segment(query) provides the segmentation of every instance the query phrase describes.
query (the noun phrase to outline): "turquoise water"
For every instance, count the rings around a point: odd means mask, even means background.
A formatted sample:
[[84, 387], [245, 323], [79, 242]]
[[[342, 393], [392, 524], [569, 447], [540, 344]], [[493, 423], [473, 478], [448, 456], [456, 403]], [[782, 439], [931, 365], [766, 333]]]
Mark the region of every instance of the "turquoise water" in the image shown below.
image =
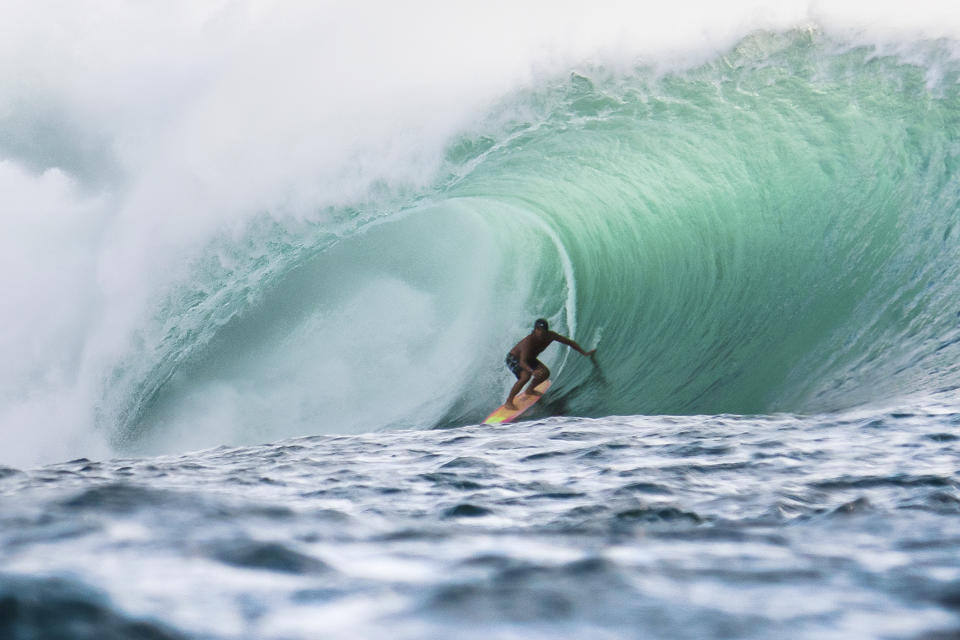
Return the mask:
[[323, 224], [256, 222], [237, 239], [215, 241], [191, 272], [191, 280], [174, 285], [144, 333], [143, 346], [116, 368], [102, 406], [117, 443], [131, 443], [198, 421], [230, 420], [227, 439], [247, 440], [316, 430], [357, 431], [400, 426], [445, 426], [476, 422], [499, 402], [510, 382], [501, 357], [539, 315], [598, 354], [596, 365], [556, 346], [546, 353], [557, 383], [542, 411], [546, 415], [586, 415], [823, 412], [951, 387], [958, 383], [957, 238], [954, 229], [958, 199], [958, 66], [945, 43], [916, 44], [911, 58], [841, 44], [814, 31], [750, 35], [723, 56], [690, 70], [660, 73], [648, 68], [584, 68], [510, 94], [450, 143], [436, 181], [418, 192], [387, 188], [355, 206], [329, 209]]
[[[577, 366], [569, 406], [578, 413], [745, 413], [836, 409], [897, 394], [955, 384], [957, 351], [955, 216], [958, 108], [955, 68], [948, 66], [935, 86], [928, 85], [928, 70], [862, 49], [846, 50], [812, 34], [749, 37], [727, 56], [690, 72], [654, 78], [642, 71], [622, 77], [577, 74], [530, 99], [548, 104], [544, 119], [491, 153], [451, 193], [476, 197], [484, 214], [498, 226], [503, 203], [519, 208], [550, 227], [572, 265], [577, 331], [587, 342], [601, 345], [604, 384], [590, 385], [589, 367]], [[935, 59], [940, 51], [932, 44], [925, 55]], [[543, 271], [559, 269], [551, 260]]]

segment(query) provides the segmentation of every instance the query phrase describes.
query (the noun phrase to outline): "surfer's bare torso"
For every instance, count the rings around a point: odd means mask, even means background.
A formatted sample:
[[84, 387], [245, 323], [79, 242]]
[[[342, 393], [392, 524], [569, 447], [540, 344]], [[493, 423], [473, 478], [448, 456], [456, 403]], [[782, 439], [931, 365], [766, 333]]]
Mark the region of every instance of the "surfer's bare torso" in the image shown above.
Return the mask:
[[[526, 364], [531, 370], [535, 370], [540, 364], [537, 358], [550, 344], [560, 336], [552, 331], [532, 333], [525, 337], [512, 348], [509, 353], [517, 359], [521, 365]], [[540, 333], [544, 335], [537, 335]]]

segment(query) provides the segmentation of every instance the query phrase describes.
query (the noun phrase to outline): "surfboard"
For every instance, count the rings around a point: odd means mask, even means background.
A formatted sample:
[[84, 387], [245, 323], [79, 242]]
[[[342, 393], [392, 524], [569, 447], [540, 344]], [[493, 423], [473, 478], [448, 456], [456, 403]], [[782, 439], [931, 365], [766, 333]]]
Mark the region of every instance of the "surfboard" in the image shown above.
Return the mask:
[[548, 379], [533, 389], [541, 395], [529, 394], [524, 391], [515, 396], [514, 401], [515, 409], [507, 409], [502, 405], [486, 418], [483, 424], [498, 424], [510, 422], [519, 416], [537, 402], [551, 385], [551, 381]]

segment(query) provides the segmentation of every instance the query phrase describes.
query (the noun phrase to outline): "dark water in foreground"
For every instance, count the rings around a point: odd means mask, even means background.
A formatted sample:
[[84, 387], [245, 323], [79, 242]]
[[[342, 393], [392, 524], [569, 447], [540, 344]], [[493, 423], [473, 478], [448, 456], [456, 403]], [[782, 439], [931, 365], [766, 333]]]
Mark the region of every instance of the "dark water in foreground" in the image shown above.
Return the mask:
[[960, 412], [947, 401], [927, 398], [912, 405], [823, 416], [558, 418], [507, 426], [312, 437], [247, 448], [220, 448], [179, 456], [98, 462], [79, 460], [28, 471], [2, 469], [0, 479], [0, 638], [194, 638], [909, 638], [960, 638]]

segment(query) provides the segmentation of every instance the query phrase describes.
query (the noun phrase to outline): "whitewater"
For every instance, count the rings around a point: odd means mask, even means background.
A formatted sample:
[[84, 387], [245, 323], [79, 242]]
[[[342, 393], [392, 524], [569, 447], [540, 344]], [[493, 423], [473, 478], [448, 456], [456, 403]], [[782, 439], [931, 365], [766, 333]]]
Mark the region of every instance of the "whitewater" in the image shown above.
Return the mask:
[[[900, 638], [938, 640], [960, 634], [960, 114], [960, 17], [949, 3], [679, 2], [668, 8], [631, 3], [283, 3], [258, 0], [121, 4], [92, 0], [71, 4], [4, 0], [0, 39], [0, 636], [12, 638]], [[479, 424], [512, 386], [503, 355], [540, 317], [597, 355], [592, 360], [556, 344], [542, 354], [555, 384], [522, 422], [493, 428]]]

